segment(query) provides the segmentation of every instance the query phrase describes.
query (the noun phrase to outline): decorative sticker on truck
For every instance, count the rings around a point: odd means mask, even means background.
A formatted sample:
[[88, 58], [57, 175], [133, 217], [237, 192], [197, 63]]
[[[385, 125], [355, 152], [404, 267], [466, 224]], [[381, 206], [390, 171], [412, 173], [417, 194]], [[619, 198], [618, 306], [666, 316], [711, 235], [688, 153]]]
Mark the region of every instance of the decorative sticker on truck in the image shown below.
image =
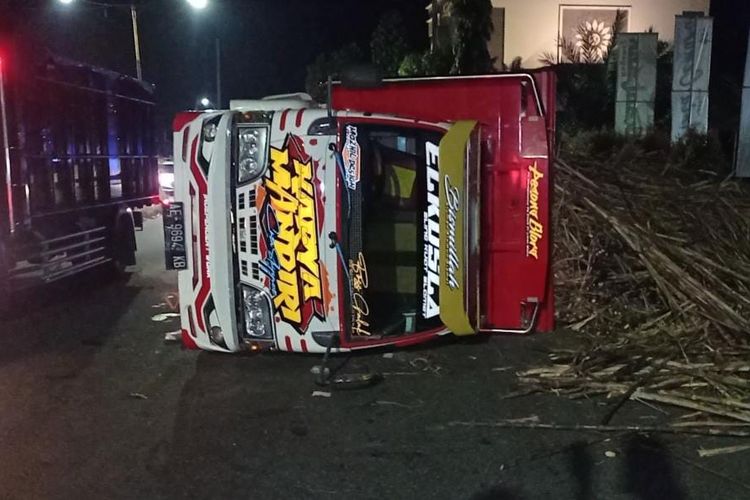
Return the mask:
[[439, 194], [439, 146], [431, 142], [425, 142], [426, 158], [427, 207], [423, 215], [424, 231], [424, 266], [422, 312], [424, 317], [428, 319], [439, 315], [439, 263], [440, 259], [439, 216], [440, 209]]
[[[193, 306], [198, 327], [202, 332], [208, 332], [204, 315], [204, 307], [210, 295], [211, 285], [209, 262], [208, 231], [207, 180], [197, 161], [198, 137], [192, 140], [190, 159], [190, 168], [195, 187], [192, 182], [189, 189], [192, 210], [191, 217], [191, 222], [193, 238], [193, 257], [194, 261], [193, 272], [193, 288], [197, 287], [200, 280], [200, 285]], [[198, 225], [197, 232], [194, 224], [197, 219]], [[199, 259], [200, 264], [196, 265], [195, 258]], [[195, 331], [191, 326], [191, 332]], [[197, 193], [197, 202], [195, 197]]]
[[446, 271], [446, 283], [448, 287], [455, 290], [460, 286], [457, 277], [457, 273], [460, 269], [460, 262], [457, 247], [457, 223], [461, 206], [461, 194], [458, 188], [452, 185], [449, 176], [445, 174], [444, 182], [447, 210], [447, 240]]
[[313, 182], [313, 161], [303, 150], [300, 138], [289, 134], [280, 150], [271, 146], [269, 174], [264, 183], [265, 199], [261, 208], [261, 219], [262, 235], [265, 241], [266, 254], [261, 263], [260, 269], [269, 279], [269, 286], [275, 309], [281, 319], [295, 327], [300, 334], [305, 334], [314, 315], [324, 320], [325, 314], [319, 257], [315, 190]]
[[360, 165], [361, 149], [357, 139], [358, 135], [358, 128], [354, 125], [348, 124], [345, 128], [345, 140], [342, 155], [344, 166], [344, 175], [346, 186], [351, 190], [355, 190], [360, 179]]
[[352, 294], [352, 320], [351, 331], [353, 336], [370, 336], [371, 334], [368, 318], [369, 314], [369, 305], [364, 297], [364, 293], [368, 287], [369, 282], [366, 263], [363, 254], [359, 251], [357, 261], [349, 259], [349, 273], [351, 278]]
[[477, 312], [472, 303], [472, 296], [477, 292], [465, 280], [469, 271], [468, 228], [466, 224], [466, 210], [470, 209], [467, 198], [469, 191], [468, 181], [471, 173], [469, 169], [469, 148], [477, 122], [464, 120], [454, 123], [441, 140], [439, 150], [440, 190], [439, 194], [440, 212], [440, 249], [441, 253], [439, 294], [440, 320], [455, 335], [465, 335], [475, 333], [474, 325], [477, 324]]
[[527, 247], [526, 255], [538, 260], [539, 256], [539, 244], [544, 234], [544, 227], [541, 221], [539, 211], [539, 189], [540, 180], [544, 178], [544, 173], [538, 170], [537, 162], [532, 163], [534, 164], [529, 165], [527, 175], [527, 221], [526, 225], [527, 229]]

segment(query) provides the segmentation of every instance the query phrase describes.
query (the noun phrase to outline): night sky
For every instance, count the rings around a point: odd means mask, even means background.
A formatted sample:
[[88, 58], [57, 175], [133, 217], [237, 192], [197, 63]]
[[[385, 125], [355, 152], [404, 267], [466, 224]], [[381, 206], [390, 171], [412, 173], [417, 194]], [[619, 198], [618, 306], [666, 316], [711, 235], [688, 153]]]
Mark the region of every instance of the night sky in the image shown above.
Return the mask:
[[[209, 0], [209, 7], [201, 11], [193, 11], [184, 0], [135, 0], [139, 14], [144, 79], [156, 84], [160, 121], [163, 126], [177, 110], [195, 107], [200, 97], [206, 96], [213, 100], [215, 95], [215, 38], [219, 36], [222, 52], [222, 93], [225, 106], [230, 98], [247, 98], [303, 90], [306, 67], [317, 55], [354, 41], [367, 53], [371, 33], [381, 15], [391, 9], [398, 9], [406, 21], [408, 37], [415, 49], [425, 48], [427, 41], [425, 7], [429, 0]], [[101, 0], [116, 7], [104, 8], [83, 0], [74, 0], [71, 5], [62, 5], [56, 0], [0, 0], [0, 40], [10, 31], [34, 37], [60, 55], [130, 74], [135, 73], [129, 1]], [[712, 0], [711, 14], [715, 17], [712, 75], [712, 120], [718, 124], [724, 122], [731, 127], [735, 124], [750, 21], [750, 0]]]
[[[230, 98], [252, 98], [277, 93], [304, 91], [305, 68], [319, 53], [332, 50], [354, 41], [367, 54], [370, 36], [381, 14], [397, 7], [407, 23], [408, 37], [417, 49], [427, 45], [425, 0], [209, 0], [209, 8], [196, 12], [183, 0], [143, 0], [135, 2], [138, 9], [144, 79], [156, 84], [161, 117], [168, 118], [178, 110], [193, 107], [201, 96], [206, 95], [213, 100], [215, 95], [215, 38], [219, 36], [222, 53], [222, 96], [225, 107]], [[74, 59], [133, 75], [135, 71], [129, 1], [102, 0], [121, 7], [102, 8], [82, 0], [76, 0], [70, 5], [63, 5], [54, 0], [0, 0], [0, 29], [33, 36], [56, 53]]]

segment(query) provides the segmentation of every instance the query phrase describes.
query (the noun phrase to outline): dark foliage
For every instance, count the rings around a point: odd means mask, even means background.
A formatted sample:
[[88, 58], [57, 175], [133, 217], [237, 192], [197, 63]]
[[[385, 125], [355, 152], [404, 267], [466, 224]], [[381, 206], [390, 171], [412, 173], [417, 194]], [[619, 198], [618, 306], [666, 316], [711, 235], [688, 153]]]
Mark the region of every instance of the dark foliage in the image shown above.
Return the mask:
[[321, 54], [307, 68], [307, 73], [305, 86], [308, 93], [316, 100], [320, 102], [324, 102], [326, 98], [326, 83], [329, 75], [336, 80], [344, 68], [353, 64], [362, 62], [366, 59], [358, 45], [354, 43], [350, 43], [333, 52]]
[[455, 58], [451, 70], [452, 74], [477, 74], [493, 72], [493, 61], [486, 46], [493, 32], [493, 27], [491, 19], [493, 5], [490, 0], [451, 0], [452, 38], [453, 52]]
[[446, 75], [450, 73], [453, 63], [453, 56], [449, 48], [441, 47], [434, 48], [436, 49], [408, 54], [403, 60], [398, 70], [398, 76], [427, 76]]
[[385, 13], [381, 18], [372, 35], [370, 43], [372, 62], [380, 68], [384, 75], [389, 76], [394, 76], [398, 73], [401, 63], [408, 51], [408, 44], [404, 35], [406, 31], [404, 21], [401, 15], [398, 11], [393, 10]]
[[575, 131], [597, 129], [608, 126], [612, 126], [614, 122], [614, 86], [609, 75], [607, 65], [599, 64], [566, 64], [557, 66], [558, 88], [558, 127], [569, 134]]

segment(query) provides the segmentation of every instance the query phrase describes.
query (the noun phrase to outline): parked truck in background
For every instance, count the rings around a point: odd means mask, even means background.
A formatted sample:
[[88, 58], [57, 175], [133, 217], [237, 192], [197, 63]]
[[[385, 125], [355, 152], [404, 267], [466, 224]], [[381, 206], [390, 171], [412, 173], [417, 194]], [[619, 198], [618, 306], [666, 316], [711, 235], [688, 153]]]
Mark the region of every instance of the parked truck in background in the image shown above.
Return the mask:
[[182, 335], [185, 345], [226, 352], [269, 349], [303, 352], [345, 351], [388, 345], [410, 345], [446, 334], [524, 333], [552, 330], [554, 313], [550, 263], [550, 185], [555, 118], [554, 76], [549, 70], [532, 73], [464, 77], [388, 80], [373, 88], [332, 87], [330, 108], [318, 106], [307, 95], [289, 95], [249, 101], [231, 101], [229, 110], [180, 113], [174, 120], [174, 201], [164, 215], [168, 267], [178, 270]]
[[17, 291], [56, 281], [94, 267], [109, 266], [118, 269], [135, 263], [136, 244], [134, 230], [143, 222], [138, 208], [158, 200], [158, 174], [153, 133], [154, 97], [152, 85], [114, 72], [62, 58], [45, 51], [27, 50], [18, 42], [0, 44], [0, 239], [0, 308], [5, 307]]

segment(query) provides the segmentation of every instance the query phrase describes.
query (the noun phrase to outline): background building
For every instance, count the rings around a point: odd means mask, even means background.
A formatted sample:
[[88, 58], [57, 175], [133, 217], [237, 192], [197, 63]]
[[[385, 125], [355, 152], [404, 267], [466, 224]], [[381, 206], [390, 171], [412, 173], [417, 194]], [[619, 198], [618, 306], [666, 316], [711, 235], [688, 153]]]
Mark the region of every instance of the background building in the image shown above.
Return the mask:
[[[578, 57], [594, 60], [605, 55], [611, 38], [613, 24], [619, 9], [624, 31], [643, 32], [652, 29], [659, 34], [661, 40], [672, 41], [674, 34], [675, 16], [685, 11], [702, 12], [708, 15], [710, 0], [598, 0], [567, 3], [556, 0], [492, 0], [494, 33], [489, 43], [490, 54], [496, 58], [496, 65], [499, 69], [503, 63], [510, 65], [513, 58], [520, 57], [522, 66], [528, 68], [540, 66], [543, 59], [566, 60], [566, 54], [574, 50]], [[450, 14], [447, 0], [435, 0], [427, 7], [428, 21], [428, 32], [432, 46], [443, 44], [450, 33]]]

